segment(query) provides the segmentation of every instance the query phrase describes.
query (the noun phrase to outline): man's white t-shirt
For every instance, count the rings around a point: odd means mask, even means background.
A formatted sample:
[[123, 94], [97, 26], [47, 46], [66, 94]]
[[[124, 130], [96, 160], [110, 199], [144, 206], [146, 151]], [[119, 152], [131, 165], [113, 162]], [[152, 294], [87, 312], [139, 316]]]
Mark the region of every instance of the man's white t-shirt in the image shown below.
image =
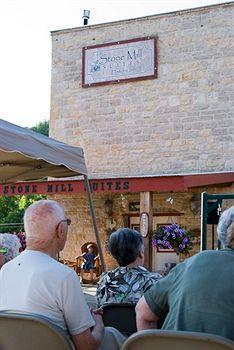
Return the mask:
[[27, 312], [45, 316], [55, 324], [71, 334], [79, 334], [93, 326], [95, 323], [90, 312], [82, 291], [78, 277], [74, 271], [66, 266], [58, 262], [46, 254], [38, 251], [26, 250], [7, 264], [3, 266], [0, 272], [0, 311], [9, 310], [20, 312]]

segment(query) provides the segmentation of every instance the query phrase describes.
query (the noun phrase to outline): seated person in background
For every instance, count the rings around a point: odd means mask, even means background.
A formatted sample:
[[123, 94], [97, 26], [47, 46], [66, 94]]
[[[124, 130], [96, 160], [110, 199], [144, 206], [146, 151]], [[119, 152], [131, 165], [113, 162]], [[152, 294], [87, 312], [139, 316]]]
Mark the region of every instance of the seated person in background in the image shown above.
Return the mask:
[[37, 314], [46, 317], [52, 322], [70, 334], [76, 350], [95, 350], [120, 349], [125, 338], [117, 331], [113, 328], [104, 328], [101, 315], [99, 310], [90, 311], [84, 297], [80, 284], [79, 279], [74, 270], [56, 261], [57, 254], [63, 249], [66, 242], [67, 236], [68, 226], [70, 222], [66, 217], [63, 209], [57, 202], [50, 200], [40, 200], [28, 207], [24, 216], [24, 224], [26, 235], [27, 249], [10, 262], [4, 265], [0, 272], [0, 310], [7, 310]]
[[117, 261], [120, 266], [113, 271], [105, 272], [101, 275], [100, 281], [97, 290], [97, 295], [98, 305], [101, 306], [106, 303], [136, 303], [145, 292], [162, 277], [160, 274], [150, 272], [143, 266], [144, 262], [144, 248], [143, 239], [140, 233], [134, 230], [127, 228], [122, 228], [111, 234], [109, 241], [109, 246], [111, 254]]
[[98, 258], [94, 252], [94, 248], [92, 244], [88, 244], [90, 245], [87, 245], [87, 252], [86, 252], [79, 256], [79, 258], [83, 259], [84, 261], [81, 266], [81, 280], [83, 280], [84, 271], [87, 270], [89, 270], [90, 276], [90, 281], [93, 282], [93, 278], [94, 268], [95, 262]]
[[0, 270], [3, 265], [16, 257], [19, 253], [21, 246], [20, 241], [16, 235], [7, 233], [1, 233], [0, 236]]
[[202, 332], [216, 334], [234, 340], [234, 231], [234, 206], [224, 212], [220, 219], [218, 227], [218, 237], [225, 249], [219, 250], [208, 250], [197, 254], [174, 267], [166, 277], [159, 281], [148, 291], [144, 295], [139, 301], [136, 307], [136, 313], [137, 329], [140, 330], [155, 328], [158, 318], [165, 318], [162, 329], [170, 330]]

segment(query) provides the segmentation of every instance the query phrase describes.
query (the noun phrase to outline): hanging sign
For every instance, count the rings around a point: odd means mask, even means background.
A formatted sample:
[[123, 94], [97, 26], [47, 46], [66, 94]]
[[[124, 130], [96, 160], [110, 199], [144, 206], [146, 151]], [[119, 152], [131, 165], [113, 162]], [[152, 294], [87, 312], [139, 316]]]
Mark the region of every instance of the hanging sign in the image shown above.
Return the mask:
[[90, 87], [96, 85], [102, 85], [106, 84], [126, 82], [134, 80], [153, 79], [157, 77], [157, 65], [156, 42], [156, 38], [147, 37], [141, 38], [98, 45], [85, 47], [83, 49], [82, 85], [84, 87]]
[[146, 212], [142, 212], [144, 213], [141, 213], [140, 220], [140, 232], [143, 237], [146, 237], [148, 233], [149, 225], [149, 217], [147, 213]]

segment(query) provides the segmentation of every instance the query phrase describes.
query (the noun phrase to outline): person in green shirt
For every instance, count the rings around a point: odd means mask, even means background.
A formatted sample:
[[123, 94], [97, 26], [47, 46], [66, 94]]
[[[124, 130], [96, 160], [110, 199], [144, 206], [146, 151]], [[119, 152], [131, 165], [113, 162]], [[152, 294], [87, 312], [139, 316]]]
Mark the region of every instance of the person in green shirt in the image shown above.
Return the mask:
[[157, 321], [162, 318], [165, 319], [161, 329], [167, 330], [190, 331], [216, 334], [234, 340], [234, 206], [224, 212], [220, 219], [218, 227], [218, 237], [222, 244], [224, 249], [215, 251], [204, 251], [194, 256], [179, 264], [164, 278], [160, 280], [150, 289], [149, 289], [139, 301], [136, 307], [136, 311], [137, 329], [140, 330], [156, 328]]

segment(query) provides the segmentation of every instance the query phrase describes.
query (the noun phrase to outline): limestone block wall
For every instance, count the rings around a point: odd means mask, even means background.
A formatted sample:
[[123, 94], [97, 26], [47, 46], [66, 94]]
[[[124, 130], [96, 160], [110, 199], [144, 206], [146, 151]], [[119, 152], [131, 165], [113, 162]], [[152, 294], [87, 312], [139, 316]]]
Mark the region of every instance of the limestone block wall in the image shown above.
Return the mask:
[[[57, 31], [52, 33], [52, 44], [53, 50], [52, 69], [50, 135], [72, 145], [78, 145], [84, 148], [89, 173], [96, 177], [172, 174], [229, 171], [234, 169], [233, 156], [233, 41], [232, 37], [234, 9], [233, 2], [207, 7], [110, 23]], [[147, 36], [156, 36], [158, 41], [158, 79], [86, 88], [82, 88], [82, 47]]]
[[[57, 195], [51, 195], [50, 198], [58, 201], [65, 209], [67, 217], [71, 218], [72, 222], [71, 226], [69, 226], [67, 243], [64, 250], [60, 254], [62, 258], [68, 259], [73, 261], [77, 255], [81, 253], [80, 249], [83, 244], [88, 241], [95, 241], [91, 218], [89, 211], [87, 199], [84, 195], [71, 195], [67, 196]], [[166, 193], [153, 193], [153, 205], [154, 209], [163, 208], [167, 211], [174, 209], [184, 214], [178, 217], [178, 223], [189, 231], [197, 229], [197, 235], [200, 236], [200, 209], [196, 216], [191, 212], [189, 202], [194, 193], [202, 194], [201, 192], [206, 191], [209, 193], [233, 193], [234, 186], [222, 186], [218, 187], [209, 187], [197, 188], [188, 192]], [[140, 201], [140, 193], [135, 193], [131, 194], [124, 194], [124, 197], [119, 194], [94, 194], [94, 202], [98, 226], [103, 250], [108, 269], [115, 267], [116, 263], [112, 257], [106, 252], [105, 243], [107, 236], [107, 229], [109, 225], [109, 218], [104, 209], [104, 204], [107, 199], [112, 199], [114, 204], [112, 217], [116, 223], [116, 229], [124, 226], [124, 214], [130, 214], [129, 209], [129, 202], [133, 202]], [[223, 210], [232, 205], [234, 205], [233, 201], [228, 200], [223, 202]], [[211, 226], [208, 226], [208, 247], [211, 247]], [[169, 196], [173, 196], [173, 205], [169, 204], [166, 200]], [[199, 251], [199, 244], [195, 244], [192, 254]]]

